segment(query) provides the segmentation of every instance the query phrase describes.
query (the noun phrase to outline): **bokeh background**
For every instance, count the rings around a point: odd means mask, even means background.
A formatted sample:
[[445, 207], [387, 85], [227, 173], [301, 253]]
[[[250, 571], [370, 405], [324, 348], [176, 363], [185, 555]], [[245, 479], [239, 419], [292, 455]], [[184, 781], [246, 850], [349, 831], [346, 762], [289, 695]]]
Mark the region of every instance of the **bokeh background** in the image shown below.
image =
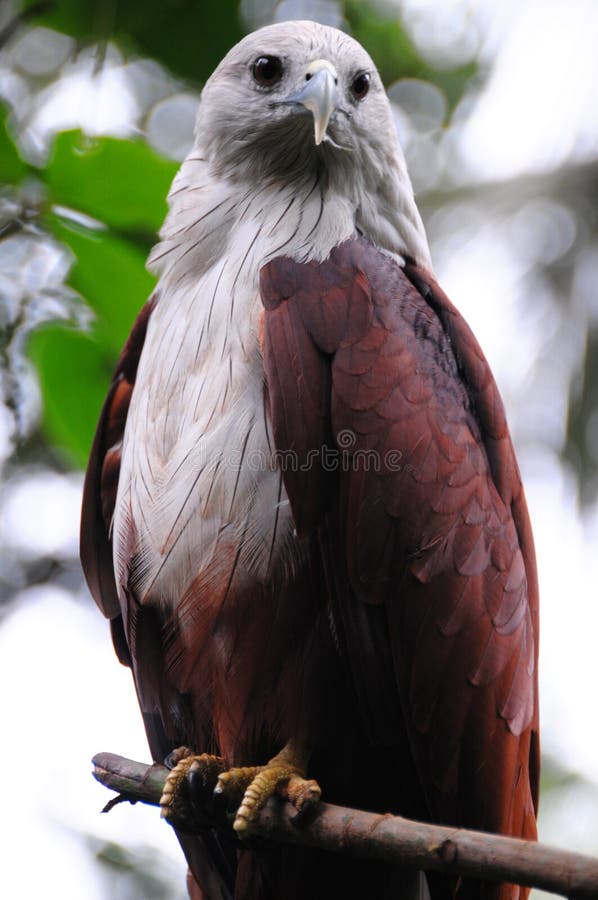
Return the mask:
[[247, 31], [274, 20], [311, 18], [349, 30], [369, 49], [388, 87], [440, 281], [469, 321], [487, 353], [504, 396], [525, 481], [537, 540], [542, 604], [541, 697], [544, 761], [541, 838], [598, 855], [598, 605], [595, 594], [598, 580], [598, 115], [598, 5], [592, 0], [281, 0], [59, 0], [53, 3], [0, 0], [0, 668], [3, 827], [0, 896], [70, 900], [172, 900], [185, 897], [182, 860], [175, 840], [154, 809], [124, 805], [101, 817], [108, 795], [90, 777], [90, 758], [102, 749], [144, 760], [148, 757], [129, 674], [115, 662], [106, 624], [89, 599], [76, 558], [82, 471], [112, 366], [137, 311], [153, 287], [143, 263], [166, 210], [164, 194], [191, 141], [195, 110], [202, 83], [228, 48]]

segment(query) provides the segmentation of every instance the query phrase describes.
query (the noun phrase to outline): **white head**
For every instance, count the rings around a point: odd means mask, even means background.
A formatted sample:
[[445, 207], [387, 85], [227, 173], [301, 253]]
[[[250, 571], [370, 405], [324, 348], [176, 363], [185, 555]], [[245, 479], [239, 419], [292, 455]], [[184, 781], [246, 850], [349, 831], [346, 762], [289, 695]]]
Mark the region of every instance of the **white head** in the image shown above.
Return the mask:
[[229, 51], [205, 85], [198, 114], [194, 152], [208, 162], [213, 176], [243, 185], [317, 184], [322, 192], [349, 200], [355, 225], [381, 247], [401, 257], [409, 256], [430, 267], [428, 246], [398, 140], [390, 105], [379, 75], [368, 53], [352, 38], [339, 30], [309, 21], [294, 21], [268, 26], [250, 34]]

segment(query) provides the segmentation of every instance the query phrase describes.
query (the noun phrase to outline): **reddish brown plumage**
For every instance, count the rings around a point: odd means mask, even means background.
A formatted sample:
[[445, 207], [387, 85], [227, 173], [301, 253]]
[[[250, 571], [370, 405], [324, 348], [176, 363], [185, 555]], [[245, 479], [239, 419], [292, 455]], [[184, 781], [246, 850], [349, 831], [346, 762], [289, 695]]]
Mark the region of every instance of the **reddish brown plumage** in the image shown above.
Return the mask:
[[[392, 719], [394, 709], [385, 709], [370, 687], [380, 679], [378, 656], [362, 643], [364, 612], [359, 603], [384, 605], [397, 694], [410, 745], [398, 754], [411, 753], [420, 778], [426, 814], [432, 819], [534, 838], [538, 781], [537, 659], [538, 605], [534, 549], [524, 495], [501, 399], [486, 361], [469, 328], [429, 274], [410, 264], [403, 270], [361, 237], [336, 249], [324, 265], [277, 259], [262, 270], [262, 292], [266, 309], [266, 368], [276, 447], [303, 451], [327, 433], [338, 454], [338, 472], [318, 472], [318, 482], [296, 472], [284, 477], [295, 519], [305, 533], [325, 533], [324, 566], [344, 573], [345, 591], [332, 599], [358, 693], [374, 733]], [[311, 431], [304, 413], [309, 396], [315, 428]], [[320, 491], [317, 503], [312, 496], [316, 482]]]
[[[109, 529], [118, 477], [119, 447], [150, 307], [146, 307], [120, 360], [95, 441], [86, 482], [82, 532], [82, 557], [91, 592], [114, 624], [115, 643], [124, 662], [130, 655], [153, 755], [158, 759], [179, 743], [222, 753], [238, 764], [263, 762], [297, 734], [314, 748], [308, 775], [319, 779], [326, 800], [534, 838], [538, 780], [537, 703], [537, 586], [533, 545], [523, 492], [500, 396], [476, 339], [430, 275], [412, 264], [403, 269], [361, 236], [336, 248], [324, 264], [275, 259], [261, 270], [266, 403], [300, 545], [295, 566], [277, 570], [268, 584], [240, 578], [235, 571], [235, 544], [189, 587], [176, 615], [169, 618], [121, 585], [126, 607], [121, 611], [112, 570]], [[397, 897], [402, 875], [380, 865], [276, 848], [240, 854], [236, 897]], [[206, 833], [205, 840], [181, 839], [206, 897], [229, 896], [237, 851], [225, 840]], [[464, 885], [458, 895], [505, 900], [525, 895], [516, 888]], [[432, 880], [434, 898], [446, 897], [450, 884]], [[132, 534], [130, 568], [135, 566], [135, 538]]]

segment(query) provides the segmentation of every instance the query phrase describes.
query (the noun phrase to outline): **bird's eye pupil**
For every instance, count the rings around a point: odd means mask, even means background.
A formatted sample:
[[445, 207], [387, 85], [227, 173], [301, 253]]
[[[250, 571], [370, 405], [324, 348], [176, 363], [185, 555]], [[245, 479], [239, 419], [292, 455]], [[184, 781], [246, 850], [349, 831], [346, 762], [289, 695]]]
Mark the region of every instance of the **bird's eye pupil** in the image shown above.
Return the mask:
[[362, 100], [368, 93], [370, 86], [370, 74], [367, 72], [361, 72], [354, 77], [351, 86], [351, 91], [356, 100]]
[[281, 79], [283, 72], [283, 68], [281, 60], [275, 56], [261, 56], [254, 61], [252, 69], [254, 79], [259, 86], [270, 87], [276, 84]]

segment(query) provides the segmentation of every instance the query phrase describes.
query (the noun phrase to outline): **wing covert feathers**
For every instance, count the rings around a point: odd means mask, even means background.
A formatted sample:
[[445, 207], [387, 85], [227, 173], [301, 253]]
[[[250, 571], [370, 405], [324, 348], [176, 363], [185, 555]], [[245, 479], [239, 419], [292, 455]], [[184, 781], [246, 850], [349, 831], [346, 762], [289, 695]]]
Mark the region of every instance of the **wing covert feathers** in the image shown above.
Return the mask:
[[528, 836], [535, 835], [534, 807], [537, 801], [537, 675], [538, 601], [534, 550], [525, 500], [501, 398], [483, 353], [468, 326], [428, 272], [410, 264], [403, 268], [360, 236], [335, 248], [326, 263], [298, 263], [285, 257], [272, 260], [261, 270], [261, 292], [265, 311], [265, 364], [269, 407], [277, 451], [295, 453], [299, 465], [285, 469], [284, 478], [299, 535], [319, 534], [328, 569], [345, 569], [348, 590], [336, 601], [359, 695], [378, 719], [384, 714], [367, 685], [376, 684], [375, 655], [360, 654], [355, 599], [384, 607], [398, 697], [431, 815], [446, 821]]

